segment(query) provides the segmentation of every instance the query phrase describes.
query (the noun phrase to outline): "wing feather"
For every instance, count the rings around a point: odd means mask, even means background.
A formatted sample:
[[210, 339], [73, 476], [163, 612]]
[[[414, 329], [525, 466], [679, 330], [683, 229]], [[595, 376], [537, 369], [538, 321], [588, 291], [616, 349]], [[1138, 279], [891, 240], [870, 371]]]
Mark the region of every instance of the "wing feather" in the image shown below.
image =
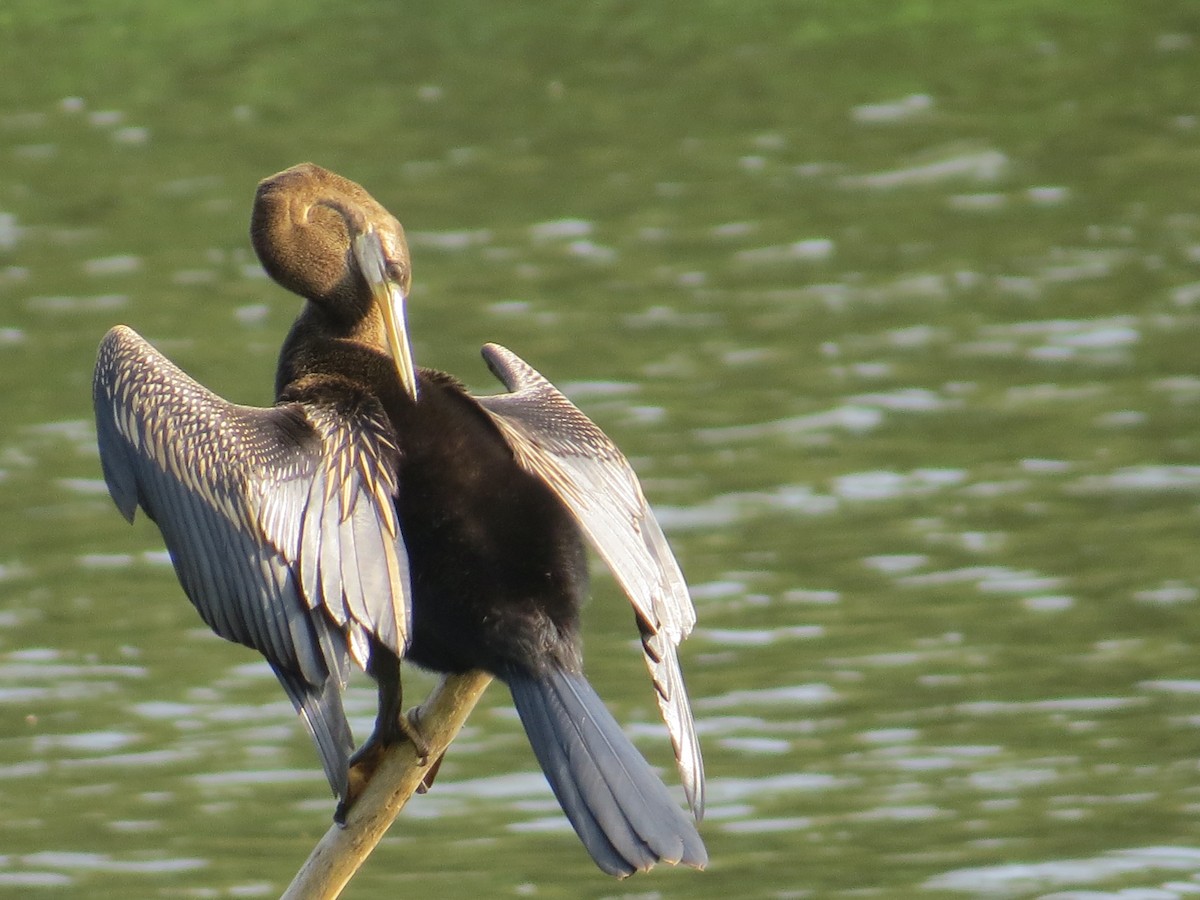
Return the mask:
[[331, 786], [344, 798], [351, 737], [340, 698], [349, 670], [349, 656], [365, 669], [372, 635], [402, 656], [410, 634], [411, 598], [406, 552], [393, 507], [397, 486], [395, 445], [387, 418], [377, 403], [360, 402], [350, 412], [316, 404], [293, 403], [266, 409], [232, 405], [195, 382], [130, 329], [118, 325], [100, 344], [94, 384], [97, 435], [104, 475], [114, 502], [129, 521], [140, 506], [159, 526], [183, 588], [207, 624], [222, 637], [257, 649], [265, 656], [316, 739]]
[[607, 564], [637, 612], [645, 660], [655, 686], [659, 707], [671, 738], [687, 799], [698, 819], [704, 807], [704, 766], [676, 649], [695, 624], [695, 612], [682, 572], [647, 502], [632, 467], [610, 439], [546, 379], [513, 352], [492, 343], [482, 349], [484, 360], [511, 393], [475, 398], [499, 428], [522, 467], [543, 479], [565, 504], [594, 548]]

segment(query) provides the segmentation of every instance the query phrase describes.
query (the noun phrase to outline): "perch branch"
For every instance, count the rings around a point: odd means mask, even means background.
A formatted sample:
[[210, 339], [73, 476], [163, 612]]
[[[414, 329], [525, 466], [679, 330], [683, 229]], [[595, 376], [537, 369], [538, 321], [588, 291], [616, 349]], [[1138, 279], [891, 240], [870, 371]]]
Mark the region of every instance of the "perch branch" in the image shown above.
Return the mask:
[[[334, 900], [375, 847], [422, 780], [429, 765], [423, 765], [411, 743], [405, 740], [387, 751], [373, 776], [349, 812], [345, 826], [333, 824], [314, 849], [282, 896], [280, 900]], [[428, 764], [438, 760], [457, 734], [491, 678], [482, 672], [469, 672], [462, 675], [445, 676], [435, 687], [418, 711], [420, 731], [429, 746]]]

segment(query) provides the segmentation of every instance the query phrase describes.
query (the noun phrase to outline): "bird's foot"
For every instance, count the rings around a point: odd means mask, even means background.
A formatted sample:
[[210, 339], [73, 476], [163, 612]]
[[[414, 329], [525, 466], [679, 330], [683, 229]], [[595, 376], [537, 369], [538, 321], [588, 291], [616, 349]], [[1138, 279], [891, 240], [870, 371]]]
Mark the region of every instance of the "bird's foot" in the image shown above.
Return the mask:
[[[381, 728], [378, 722], [375, 730], [350, 758], [347, 794], [338, 804], [334, 814], [334, 821], [343, 826], [350, 810], [374, 775], [389, 748], [405, 740], [411, 743], [418, 758], [419, 765], [423, 767], [429, 764], [430, 751], [428, 743], [420, 732], [418, 711], [414, 710], [407, 715], [398, 716], [387, 728]], [[431, 786], [441, 761], [440, 755], [425, 774], [418, 792], [423, 793]]]
[[405, 739], [411, 743], [420, 760], [422, 766], [427, 765], [430, 754], [429, 745], [421, 731], [419, 723], [420, 719], [419, 709], [414, 708], [407, 714], [396, 717], [395, 730], [388, 737], [390, 743], [396, 743]]

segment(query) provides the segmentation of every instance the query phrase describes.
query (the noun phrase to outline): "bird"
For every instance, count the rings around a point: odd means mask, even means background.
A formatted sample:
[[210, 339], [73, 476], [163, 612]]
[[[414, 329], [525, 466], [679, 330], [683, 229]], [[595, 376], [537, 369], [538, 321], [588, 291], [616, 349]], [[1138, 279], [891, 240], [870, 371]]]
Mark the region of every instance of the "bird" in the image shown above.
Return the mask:
[[[412, 266], [402, 224], [359, 184], [313, 163], [301, 163], [260, 181], [251, 213], [250, 242], [269, 277], [305, 301], [280, 349], [273, 407], [232, 404], [192, 379], [127, 325], [114, 326], [100, 343], [92, 388], [103, 477], [118, 510], [132, 523], [138, 508], [157, 524], [184, 592], [216, 634], [262, 653], [310, 732], [341, 811], [353, 801], [351, 772], [367, 750], [409, 739], [421, 748], [420, 726], [401, 714], [400, 660], [443, 674], [483, 670], [506, 684], [537, 760], [571, 825], [600, 869], [620, 878], [664, 862], [704, 868], [708, 854], [697, 827], [703, 815], [705, 783], [702, 757], [677, 651], [696, 620], [683, 574], [627, 460], [604, 433], [531, 365], [499, 344], [485, 344], [481, 355], [506, 392], [474, 397], [455, 376], [416, 365], [406, 323]], [[597, 551], [631, 601], [644, 655], [693, 817], [688, 816], [618, 724], [584, 675], [579, 612], [588, 594], [587, 543]], [[375, 733], [356, 753], [341, 697], [354, 666], [376, 679], [380, 701]]]

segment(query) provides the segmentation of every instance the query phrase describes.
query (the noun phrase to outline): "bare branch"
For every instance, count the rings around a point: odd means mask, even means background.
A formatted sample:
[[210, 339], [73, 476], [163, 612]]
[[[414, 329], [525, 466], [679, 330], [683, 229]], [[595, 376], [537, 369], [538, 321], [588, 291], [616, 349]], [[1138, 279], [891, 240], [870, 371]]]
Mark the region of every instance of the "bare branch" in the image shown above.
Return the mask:
[[[429, 765], [422, 765], [411, 743], [404, 741], [388, 750], [375, 773], [349, 812], [345, 826], [333, 824], [317, 845], [282, 896], [280, 900], [335, 900], [372, 851], [420, 783]], [[429, 764], [438, 759], [455, 737], [491, 679], [487, 674], [475, 671], [460, 675], [444, 676], [417, 711], [420, 731], [429, 746]]]

